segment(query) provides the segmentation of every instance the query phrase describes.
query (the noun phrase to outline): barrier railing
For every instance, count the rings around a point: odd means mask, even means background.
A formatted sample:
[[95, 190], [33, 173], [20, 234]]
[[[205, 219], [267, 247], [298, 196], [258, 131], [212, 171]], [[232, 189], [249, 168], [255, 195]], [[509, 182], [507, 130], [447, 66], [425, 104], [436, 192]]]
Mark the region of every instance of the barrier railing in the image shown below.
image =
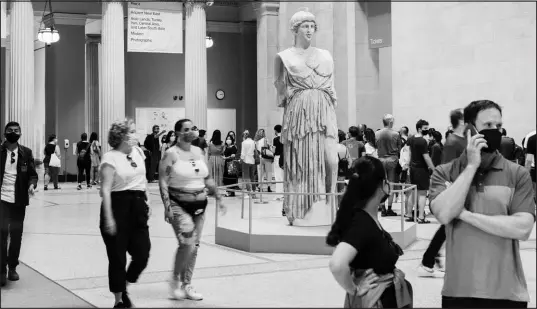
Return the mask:
[[[337, 197], [343, 195], [345, 191], [332, 193], [313, 193], [291, 192], [258, 192], [241, 189], [232, 189], [235, 187], [244, 187], [248, 185], [279, 184], [284, 182], [270, 181], [263, 181], [261, 182], [244, 182], [218, 187], [219, 190], [237, 193], [242, 193], [241, 200], [241, 219], [244, 219], [245, 201], [245, 197], [249, 195], [248, 208], [248, 219], [249, 223], [248, 230], [248, 234], [252, 235], [252, 224], [253, 220], [252, 216], [253, 212], [253, 203], [262, 204], [266, 204], [263, 200], [263, 195], [275, 195], [279, 196], [294, 195], [321, 196], [327, 196], [330, 200], [331, 225], [335, 221], [336, 211], [338, 207], [336, 203]], [[417, 186], [415, 185], [402, 183], [390, 183], [391, 193], [399, 193], [401, 197], [401, 232], [404, 232], [404, 225], [406, 209], [406, 193], [412, 191], [413, 195], [414, 222], [416, 222], [417, 214]], [[215, 227], [219, 227], [218, 223], [219, 219], [219, 211], [220, 201], [216, 201]], [[253, 195], [259, 195], [259, 202], [254, 202]], [[346, 181], [338, 181], [337, 184], [346, 184]]]

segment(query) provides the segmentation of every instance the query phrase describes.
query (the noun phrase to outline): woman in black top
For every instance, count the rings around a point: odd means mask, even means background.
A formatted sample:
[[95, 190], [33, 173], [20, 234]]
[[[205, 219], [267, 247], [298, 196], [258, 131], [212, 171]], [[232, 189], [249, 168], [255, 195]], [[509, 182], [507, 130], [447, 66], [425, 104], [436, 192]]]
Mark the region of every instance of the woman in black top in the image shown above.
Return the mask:
[[48, 185], [52, 181], [54, 184], [54, 189], [60, 189], [58, 185], [58, 177], [60, 170], [60, 166], [49, 166], [52, 154], [55, 154], [60, 161], [61, 159], [61, 154], [59, 146], [57, 144], [57, 138], [55, 134], [51, 134], [48, 139], [48, 143], [45, 147], [44, 152], [45, 158], [44, 156], [45, 176], [50, 176], [48, 182], [45, 177], [45, 181], [44, 190], [48, 190]]
[[407, 307], [412, 305], [411, 288], [410, 283], [404, 279], [404, 273], [396, 268], [397, 259], [403, 254], [402, 250], [392, 239], [391, 235], [384, 230], [378, 220], [378, 205], [384, 202], [390, 194], [390, 187], [386, 177], [386, 173], [380, 160], [371, 156], [364, 156], [356, 161], [352, 169], [353, 174], [350, 179], [349, 184], [339, 208], [336, 219], [326, 239], [327, 244], [336, 248], [330, 261], [330, 269], [335, 279], [347, 292], [345, 303], [345, 307], [362, 308], [381, 306], [385, 308], [392, 308]]
[[[223, 155], [224, 161], [223, 185], [226, 186], [238, 183], [238, 164], [234, 164], [234, 161], [237, 160], [236, 153], [237, 155], [237, 148], [235, 144], [235, 140], [233, 136], [228, 134], [225, 143]], [[235, 196], [235, 192], [228, 191], [226, 194], [226, 197]], [[238, 187], [230, 187], [230, 189], [238, 189]]]
[[432, 140], [432, 144], [430, 148], [430, 154], [432, 162], [435, 167], [441, 164], [442, 160], [443, 145], [442, 142], [442, 135], [441, 133], [437, 131], [433, 131], [432, 134], [433, 139]]

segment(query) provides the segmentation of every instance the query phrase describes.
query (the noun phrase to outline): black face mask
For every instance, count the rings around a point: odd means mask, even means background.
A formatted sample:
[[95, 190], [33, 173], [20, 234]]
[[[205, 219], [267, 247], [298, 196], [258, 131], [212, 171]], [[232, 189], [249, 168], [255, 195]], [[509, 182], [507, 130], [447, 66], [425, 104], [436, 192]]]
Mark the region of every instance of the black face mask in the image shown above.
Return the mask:
[[15, 143], [19, 140], [20, 136], [21, 135], [14, 132], [9, 132], [11, 133], [5, 133], [4, 135], [8, 142], [11, 143]]
[[382, 190], [384, 194], [385, 195], [381, 198], [380, 203], [383, 204], [384, 204], [386, 200], [387, 200], [390, 195], [390, 193], [386, 193], [386, 191], [384, 191], [384, 187]]
[[487, 147], [483, 148], [482, 150], [483, 152], [492, 153], [499, 149], [501, 145], [502, 137], [502, 133], [497, 129], [484, 129], [479, 132], [479, 134], [483, 135], [487, 143]]
[[421, 135], [422, 133], [422, 137], [423, 136], [429, 135], [429, 130], [422, 130]]

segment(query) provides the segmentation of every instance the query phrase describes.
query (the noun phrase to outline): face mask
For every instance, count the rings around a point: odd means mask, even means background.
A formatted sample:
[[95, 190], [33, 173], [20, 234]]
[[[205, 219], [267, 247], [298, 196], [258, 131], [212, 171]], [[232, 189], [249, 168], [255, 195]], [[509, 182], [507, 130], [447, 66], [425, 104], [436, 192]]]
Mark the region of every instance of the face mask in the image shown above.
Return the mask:
[[430, 135], [429, 134], [429, 130], [428, 129], [426, 130], [422, 130], [421, 134], [422, 132], [422, 136]]
[[20, 136], [21, 135], [14, 132], [11, 132], [9, 133], [4, 134], [5, 137], [9, 143], [15, 143], [19, 140]]
[[190, 143], [195, 140], [198, 136], [199, 133], [196, 131], [188, 131], [190, 132], [183, 133], [183, 138], [184, 142], [189, 143]]
[[176, 136], [171, 136], [170, 138], [170, 142], [174, 142], [176, 138], [174, 137]]
[[127, 136], [126, 142], [129, 146], [133, 147], [138, 145], [138, 139], [136, 134], [134, 133], [129, 133]]
[[485, 152], [490, 153], [494, 152], [500, 148], [502, 137], [502, 133], [497, 129], [484, 129], [479, 132], [479, 134], [482, 134], [487, 143], [487, 147], [483, 148], [482, 151]]
[[231, 140], [226, 140], [226, 144], [229, 145], [231, 145]]
[[[383, 186], [382, 190], [384, 194], [385, 195], [381, 198], [380, 203], [383, 204], [384, 204], [386, 200], [387, 200], [390, 194], [389, 193], [389, 192], [387, 193], [384, 189], [384, 188]], [[389, 191], [389, 189], [387, 190]]]

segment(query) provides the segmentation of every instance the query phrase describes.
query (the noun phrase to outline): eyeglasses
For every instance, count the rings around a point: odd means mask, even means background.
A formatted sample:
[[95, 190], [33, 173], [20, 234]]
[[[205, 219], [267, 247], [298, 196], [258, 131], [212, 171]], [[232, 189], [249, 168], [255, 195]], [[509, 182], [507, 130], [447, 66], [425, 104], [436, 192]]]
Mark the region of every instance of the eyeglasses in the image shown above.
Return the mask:
[[13, 152], [11, 152], [11, 164], [14, 164], [16, 160], [15, 159], [15, 153]]
[[195, 172], [198, 173], [199, 173], [199, 168], [196, 168], [196, 162], [194, 161], [190, 161], [190, 163], [191, 163], [193, 168], [195, 168]]
[[132, 157], [131, 157], [128, 155], [126, 156], [128, 161], [129, 161], [131, 166], [134, 168], [138, 167], [137, 166], [137, 164], [133, 161]]

